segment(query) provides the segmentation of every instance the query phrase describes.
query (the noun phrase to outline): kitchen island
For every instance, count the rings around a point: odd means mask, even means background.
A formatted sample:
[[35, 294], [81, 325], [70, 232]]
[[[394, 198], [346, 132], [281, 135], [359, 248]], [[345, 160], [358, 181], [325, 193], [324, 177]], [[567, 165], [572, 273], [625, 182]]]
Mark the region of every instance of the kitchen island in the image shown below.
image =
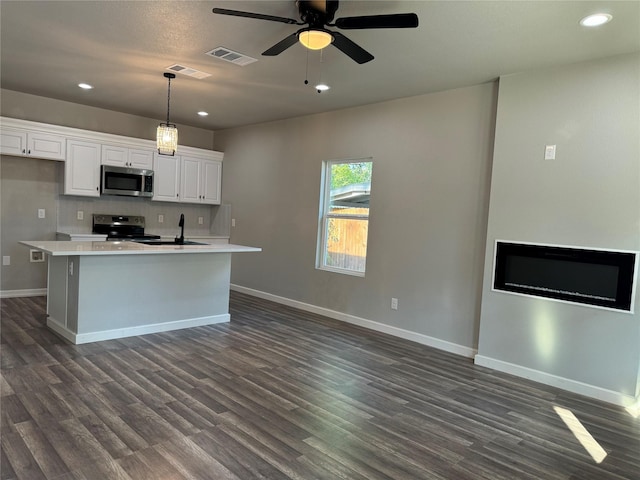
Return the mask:
[[47, 326], [61, 336], [74, 344], [79, 344], [226, 322], [230, 320], [228, 308], [231, 260], [232, 253], [259, 252], [259, 248], [231, 244], [171, 245], [146, 245], [133, 242], [77, 241], [21, 241], [25, 246], [44, 252], [48, 257], [47, 309]]

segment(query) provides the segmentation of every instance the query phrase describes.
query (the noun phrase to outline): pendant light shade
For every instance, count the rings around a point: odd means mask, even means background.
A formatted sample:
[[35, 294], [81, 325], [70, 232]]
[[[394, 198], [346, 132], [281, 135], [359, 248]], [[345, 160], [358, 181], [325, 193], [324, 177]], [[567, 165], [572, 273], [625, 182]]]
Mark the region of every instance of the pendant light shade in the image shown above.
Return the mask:
[[166, 123], [161, 123], [157, 128], [157, 145], [158, 153], [164, 155], [175, 155], [178, 143], [178, 131], [175, 124], [170, 123], [170, 87], [171, 79], [176, 77], [174, 73], [165, 72], [164, 77], [168, 79], [167, 113], [167, 119]]
[[302, 45], [311, 50], [319, 50], [324, 48], [331, 44], [333, 40], [333, 36], [327, 31], [321, 30], [308, 29], [303, 31], [299, 33], [298, 38], [299, 41]]

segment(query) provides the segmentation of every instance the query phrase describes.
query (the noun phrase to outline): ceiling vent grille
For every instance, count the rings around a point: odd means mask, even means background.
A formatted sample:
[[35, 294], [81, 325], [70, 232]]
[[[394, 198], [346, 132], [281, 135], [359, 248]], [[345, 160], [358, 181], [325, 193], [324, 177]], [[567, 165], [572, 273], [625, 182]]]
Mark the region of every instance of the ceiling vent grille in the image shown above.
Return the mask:
[[199, 79], [203, 79], [212, 75], [183, 65], [177, 64], [173, 64], [165, 69], [168, 70], [195, 78]]
[[245, 66], [249, 64], [257, 61], [257, 59], [248, 56], [231, 50], [225, 47], [218, 47], [206, 53], [206, 55], [221, 59], [240, 66]]

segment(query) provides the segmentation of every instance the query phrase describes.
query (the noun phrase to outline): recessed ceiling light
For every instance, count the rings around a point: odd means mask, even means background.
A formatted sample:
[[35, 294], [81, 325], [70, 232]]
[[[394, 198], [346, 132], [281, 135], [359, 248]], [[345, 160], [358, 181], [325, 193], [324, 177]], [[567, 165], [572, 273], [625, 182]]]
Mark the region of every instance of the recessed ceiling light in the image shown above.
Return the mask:
[[580, 20], [580, 24], [587, 27], [594, 27], [602, 25], [612, 20], [612, 16], [610, 14], [602, 13], [597, 13], [585, 17]]
[[81, 88], [86, 90], [93, 89], [93, 86], [89, 84], [85, 83], [80, 83], [77, 85]]
[[208, 112], [202, 111], [200, 111], [196, 113], [199, 114], [197, 115], [204, 117], [209, 115]]

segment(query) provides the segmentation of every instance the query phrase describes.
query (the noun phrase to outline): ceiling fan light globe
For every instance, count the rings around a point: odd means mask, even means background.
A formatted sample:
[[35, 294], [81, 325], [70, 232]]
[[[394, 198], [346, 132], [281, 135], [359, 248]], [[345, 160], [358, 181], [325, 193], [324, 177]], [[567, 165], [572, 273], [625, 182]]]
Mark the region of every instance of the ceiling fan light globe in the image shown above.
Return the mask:
[[319, 50], [324, 48], [331, 44], [333, 40], [333, 36], [329, 32], [321, 30], [311, 30], [306, 30], [300, 33], [298, 37], [300, 43], [307, 48], [311, 50]]

